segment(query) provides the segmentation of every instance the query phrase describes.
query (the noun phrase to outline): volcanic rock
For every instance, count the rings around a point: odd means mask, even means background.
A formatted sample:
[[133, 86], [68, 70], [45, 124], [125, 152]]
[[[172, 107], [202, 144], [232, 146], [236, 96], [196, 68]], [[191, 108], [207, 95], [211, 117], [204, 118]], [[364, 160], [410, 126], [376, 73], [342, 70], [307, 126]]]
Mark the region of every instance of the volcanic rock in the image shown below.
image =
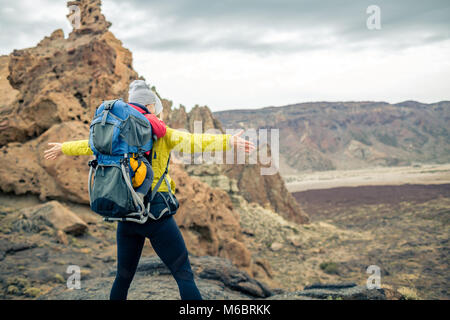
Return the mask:
[[31, 220], [35, 224], [44, 224], [57, 230], [61, 230], [68, 234], [77, 235], [83, 234], [88, 228], [87, 224], [74, 213], [56, 201], [51, 201], [41, 205], [29, 208], [22, 209], [20, 213], [23, 219]]

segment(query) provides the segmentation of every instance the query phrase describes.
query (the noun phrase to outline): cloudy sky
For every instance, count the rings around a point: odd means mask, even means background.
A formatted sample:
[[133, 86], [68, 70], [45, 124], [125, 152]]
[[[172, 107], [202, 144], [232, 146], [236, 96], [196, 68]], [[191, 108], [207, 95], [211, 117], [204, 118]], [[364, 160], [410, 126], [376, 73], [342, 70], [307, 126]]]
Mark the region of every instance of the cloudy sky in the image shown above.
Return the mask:
[[[131, 0], [103, 0], [103, 12], [112, 25], [111, 30], [133, 53], [134, 67], [151, 85], [155, 85], [162, 96], [185, 105], [189, 110], [194, 104], [207, 105], [214, 111], [227, 109], [278, 106], [305, 101], [323, 101], [374, 100], [395, 103], [406, 100], [416, 100], [427, 103], [450, 99], [450, 0], [444, 0], [250, 0]], [[66, 34], [72, 29], [65, 17], [68, 11], [64, 0], [0, 0], [0, 54], [9, 54], [13, 49], [33, 46], [42, 38], [58, 28], [63, 28]], [[372, 14], [366, 11], [371, 4], [380, 7], [381, 30], [368, 30], [367, 21]]]

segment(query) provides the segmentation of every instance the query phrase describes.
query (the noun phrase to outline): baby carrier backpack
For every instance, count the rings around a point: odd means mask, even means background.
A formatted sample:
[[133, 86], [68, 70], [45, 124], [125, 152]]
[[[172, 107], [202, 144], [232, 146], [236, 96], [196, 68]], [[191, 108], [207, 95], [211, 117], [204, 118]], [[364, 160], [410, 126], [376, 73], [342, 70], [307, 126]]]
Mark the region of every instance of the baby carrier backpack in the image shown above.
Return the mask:
[[[144, 115], [120, 99], [103, 102], [97, 109], [90, 125], [89, 145], [95, 156], [95, 160], [88, 161], [90, 167], [88, 185], [91, 210], [103, 216], [105, 221], [131, 221], [143, 224], [150, 217], [156, 220], [150, 212], [150, 200], [146, 207], [143, 198], [139, 197], [132, 185], [132, 179], [135, 172], [131, 169], [130, 159], [142, 160], [144, 154], [152, 149], [154, 138], [152, 134], [152, 126]], [[153, 171], [151, 166], [146, 169], [151, 171], [151, 182], [153, 179]], [[158, 185], [153, 192], [157, 191]]]

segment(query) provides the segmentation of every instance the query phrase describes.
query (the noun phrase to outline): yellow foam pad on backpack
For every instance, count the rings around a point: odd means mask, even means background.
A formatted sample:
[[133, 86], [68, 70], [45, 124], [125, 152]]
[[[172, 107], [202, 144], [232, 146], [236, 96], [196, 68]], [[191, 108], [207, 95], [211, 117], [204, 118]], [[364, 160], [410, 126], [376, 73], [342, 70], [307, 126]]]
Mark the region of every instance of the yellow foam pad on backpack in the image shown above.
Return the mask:
[[145, 179], [147, 172], [147, 168], [143, 161], [139, 167], [138, 166], [138, 162], [136, 159], [130, 158], [130, 165], [132, 169], [135, 173], [134, 177], [132, 179], [132, 184], [134, 188], [136, 188], [142, 185], [142, 184]]

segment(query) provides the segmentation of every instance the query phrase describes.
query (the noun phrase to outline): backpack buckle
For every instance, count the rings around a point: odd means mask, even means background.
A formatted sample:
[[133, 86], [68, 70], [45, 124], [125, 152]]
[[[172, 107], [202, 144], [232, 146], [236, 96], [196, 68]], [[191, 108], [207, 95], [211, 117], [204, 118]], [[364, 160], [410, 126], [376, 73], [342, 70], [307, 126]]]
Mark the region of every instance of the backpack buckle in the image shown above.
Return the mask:
[[121, 164], [125, 166], [126, 168], [128, 165], [128, 157], [124, 156], [125, 157], [119, 160]]
[[95, 170], [98, 165], [98, 162], [95, 158], [94, 160], [90, 160], [88, 163], [88, 166], [94, 168]]
[[114, 100], [105, 101], [103, 102], [104, 106], [104, 109], [107, 110], [112, 110], [114, 105], [117, 100], [118, 102], [118, 99]]

